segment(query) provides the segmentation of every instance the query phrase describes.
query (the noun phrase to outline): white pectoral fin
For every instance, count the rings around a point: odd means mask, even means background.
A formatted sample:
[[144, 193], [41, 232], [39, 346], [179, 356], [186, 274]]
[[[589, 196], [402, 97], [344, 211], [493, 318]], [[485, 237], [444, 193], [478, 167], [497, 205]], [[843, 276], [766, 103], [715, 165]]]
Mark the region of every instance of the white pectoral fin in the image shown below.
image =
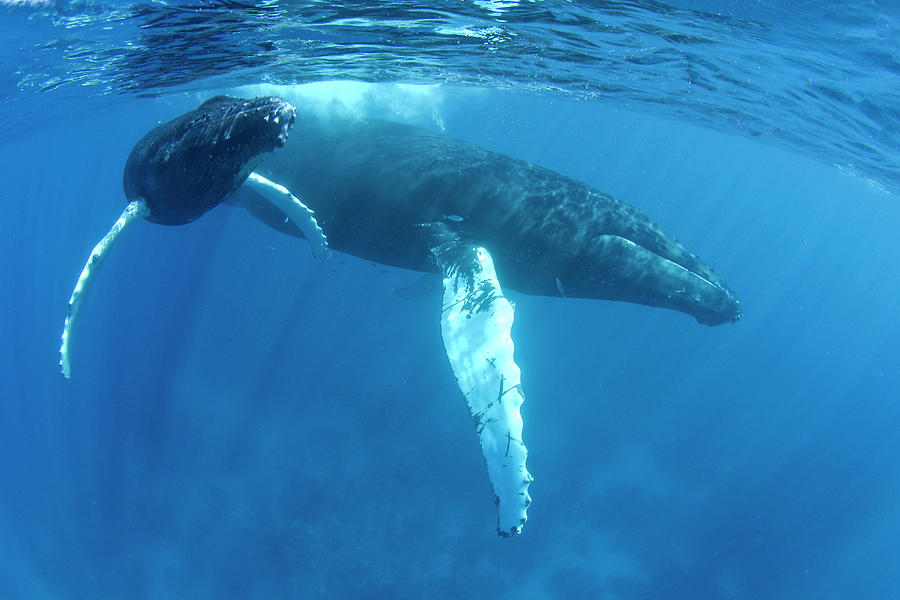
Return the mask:
[[318, 258], [324, 256], [329, 257], [331, 253], [328, 245], [326, 236], [314, 217], [314, 213], [285, 187], [266, 178], [252, 171], [244, 183], [256, 191], [280, 210], [297, 226], [309, 242], [314, 256]]
[[61, 339], [59, 367], [63, 375], [67, 378], [71, 378], [71, 363], [70, 359], [72, 339], [88, 289], [108, 252], [123, 230], [133, 221], [149, 215], [149, 209], [143, 200], [135, 200], [128, 204], [125, 210], [104, 237], [96, 244], [79, 276], [68, 303], [64, 328]]
[[512, 304], [503, 296], [490, 254], [484, 248], [467, 247], [456, 239], [434, 247], [433, 251], [443, 275], [443, 301], [441, 323], [444, 346], [459, 387], [465, 398], [479, 438], [499, 514], [498, 533], [505, 538], [520, 533], [527, 518], [526, 512], [531, 500], [527, 491], [532, 479], [526, 468], [527, 450], [522, 437], [523, 423], [519, 410], [524, 400], [521, 385], [520, 370], [514, 361], [514, 345], [510, 335], [514, 312]]

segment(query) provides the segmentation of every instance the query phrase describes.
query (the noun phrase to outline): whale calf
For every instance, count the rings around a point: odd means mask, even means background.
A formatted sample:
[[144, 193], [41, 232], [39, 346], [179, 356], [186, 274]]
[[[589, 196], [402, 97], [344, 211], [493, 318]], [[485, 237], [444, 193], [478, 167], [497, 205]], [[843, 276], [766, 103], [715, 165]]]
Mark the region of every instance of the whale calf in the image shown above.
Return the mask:
[[[484, 456], [498, 514], [497, 532], [504, 538], [520, 534], [527, 519], [532, 478], [526, 467], [527, 454], [520, 411], [524, 398], [511, 332], [515, 312], [501, 285], [529, 294], [625, 301], [681, 311], [707, 326], [738, 321], [742, 310], [735, 294], [713, 270], [639, 210], [581, 182], [533, 164], [462, 141], [406, 125], [379, 120], [330, 118], [308, 114], [295, 115], [292, 106], [278, 99], [245, 100], [218, 96], [192, 112], [155, 129], [136, 145], [125, 171], [125, 191], [131, 203], [108, 235], [95, 247], [70, 301], [61, 350], [61, 369], [69, 376], [67, 341], [94, 261], [99, 261], [123, 227], [140, 216], [169, 226], [189, 222], [221, 202], [242, 207], [276, 230], [309, 240], [314, 255], [327, 255], [333, 249], [374, 262], [441, 275], [443, 290], [440, 318], [442, 341], [457, 384], [467, 404]], [[238, 108], [256, 102], [275, 109], [248, 113]], [[245, 144], [230, 144], [233, 135], [250, 140]]]
[[71, 345], [85, 299], [96, 274], [120, 234], [132, 223], [141, 218], [164, 225], [181, 225], [193, 221], [220, 203], [248, 180], [277, 210], [293, 219], [296, 227], [316, 245], [316, 225], [311, 212], [279, 186], [252, 173], [252, 168], [264, 154], [284, 144], [295, 117], [295, 109], [291, 104], [279, 98], [270, 97], [247, 100], [217, 95], [201, 104], [198, 108], [154, 128], [135, 144], [124, 166], [123, 185], [128, 205], [111, 229], [92, 250], [69, 299], [59, 354], [59, 368], [66, 378], [71, 378]]

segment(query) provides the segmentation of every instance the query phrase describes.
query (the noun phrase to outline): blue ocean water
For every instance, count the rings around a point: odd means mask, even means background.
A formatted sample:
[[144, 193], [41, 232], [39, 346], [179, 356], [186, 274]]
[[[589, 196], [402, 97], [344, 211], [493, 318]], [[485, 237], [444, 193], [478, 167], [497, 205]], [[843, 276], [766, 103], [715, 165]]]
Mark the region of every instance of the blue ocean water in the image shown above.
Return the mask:
[[[0, 598], [896, 598], [900, 593], [900, 432], [900, 276], [895, 245], [900, 218], [896, 178], [898, 160], [896, 15], [881, 3], [756, 3], [437, 3], [427, 10], [402, 3], [120, 4], [20, 3], [3, 9], [2, 74], [0, 248], [5, 283], [0, 304]], [[421, 284], [419, 275], [340, 255], [327, 262], [313, 260], [306, 243], [279, 234], [225, 206], [182, 228], [139, 223], [123, 237], [104, 266], [85, 310], [71, 381], [58, 375], [56, 353], [67, 300], [84, 259], [124, 206], [120, 175], [129, 149], [147, 130], [221, 91], [311, 99], [426, 127], [558, 170], [638, 206], [716, 269], [741, 297], [745, 317], [737, 324], [708, 328], [679, 313], [630, 304], [516, 295], [516, 360], [523, 370], [525, 431], [534, 500], [523, 535], [502, 541], [478, 443], [440, 343], [439, 292]]]

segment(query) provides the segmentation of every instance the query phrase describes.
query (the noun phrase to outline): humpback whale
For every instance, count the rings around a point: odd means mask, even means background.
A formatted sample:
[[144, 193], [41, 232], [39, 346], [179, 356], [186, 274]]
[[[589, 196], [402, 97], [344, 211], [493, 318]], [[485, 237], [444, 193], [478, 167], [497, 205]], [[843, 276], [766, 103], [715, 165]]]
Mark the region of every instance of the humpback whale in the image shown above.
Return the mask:
[[59, 354], [59, 368], [66, 378], [71, 378], [71, 343], [88, 290], [110, 249], [127, 226], [140, 218], [163, 225], [183, 225], [198, 218], [221, 202], [245, 182], [249, 182], [283, 214], [294, 220], [298, 230], [314, 243], [314, 250], [324, 238], [310, 211], [281, 187], [250, 172], [262, 155], [284, 144], [295, 117], [295, 107], [282, 99], [271, 97], [247, 100], [218, 96], [208, 100], [196, 109], [152, 129], [135, 144], [126, 162], [122, 183], [129, 204], [111, 229], [92, 250], [69, 299]]
[[[552, 171], [451, 137], [388, 121], [328, 118], [300, 115], [285, 147], [262, 160], [257, 172], [289, 188], [315, 212], [334, 249], [380, 263], [420, 271], [437, 271], [431, 252], [436, 229], [489, 249], [504, 286], [525, 294], [625, 301], [679, 310], [710, 326], [740, 320], [741, 308], [735, 294], [713, 270], [666, 233], [641, 211], [585, 184]], [[250, 212], [276, 229], [300, 237], [300, 232], [270, 205], [238, 196]]]
[[[498, 514], [498, 532], [503, 538], [519, 534], [526, 522], [531, 476], [526, 467], [527, 454], [520, 411], [524, 398], [511, 332], [515, 309], [500, 284], [526, 294], [617, 300], [678, 310], [709, 326], [738, 321], [742, 312], [735, 294], [712, 269], [665, 232], [641, 211], [585, 184], [536, 165], [439, 134], [387, 121], [331, 118], [290, 112], [292, 132], [287, 137], [287, 108], [275, 99], [261, 99], [282, 107], [273, 113], [221, 112], [221, 107], [245, 106], [240, 99], [217, 97], [198, 107], [200, 118], [185, 115], [156, 129], [134, 147], [134, 169], [148, 185], [137, 186], [126, 165], [125, 188], [137, 215], [162, 224], [179, 224], [196, 218], [220, 202], [240, 206], [279, 232], [308, 239], [315, 255], [326, 255], [331, 249], [383, 264], [441, 274], [443, 288], [440, 316], [442, 339], [457, 384], [468, 406], [484, 456]], [[267, 144], [250, 144], [237, 150], [225, 143], [242, 117], [251, 139], [259, 134]], [[67, 337], [70, 319], [76, 313], [83, 272], [72, 298], [61, 350], [61, 368], [68, 377]], [[165, 169], [168, 158], [154, 162], [157, 144], [179, 160], [178, 169]], [[201, 182], [212, 173], [219, 187]], [[84, 270], [89, 271], [96, 249]], [[196, 127], [199, 136], [187, 135]]]

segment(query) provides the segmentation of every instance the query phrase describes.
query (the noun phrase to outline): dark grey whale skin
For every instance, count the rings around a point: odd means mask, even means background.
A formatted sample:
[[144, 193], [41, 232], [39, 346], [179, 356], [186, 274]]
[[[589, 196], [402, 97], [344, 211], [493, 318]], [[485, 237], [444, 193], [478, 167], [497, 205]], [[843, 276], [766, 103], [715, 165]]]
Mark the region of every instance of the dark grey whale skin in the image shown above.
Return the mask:
[[147, 220], [166, 225], [179, 225], [189, 223], [217, 205], [241, 185], [263, 154], [283, 145], [295, 117], [294, 106], [274, 96], [249, 100], [221, 95], [211, 98], [195, 109], [152, 129], [135, 144], [126, 162], [123, 177], [123, 187], [128, 200], [144, 199], [150, 211]]
[[[742, 310], [735, 295], [718, 275], [637, 209], [580, 182], [541, 167], [458, 140], [410, 126], [379, 120], [336, 120], [300, 116], [284, 148], [266, 157], [255, 171], [287, 187], [313, 210], [333, 249], [380, 263], [421, 271], [437, 272], [430, 251], [436, 229], [450, 228], [468, 243], [484, 246], [492, 254], [501, 285], [528, 294], [616, 300], [674, 309], [692, 315], [700, 323], [713, 325], [740, 320]], [[276, 229], [301, 237], [301, 233], [268, 203], [243, 200], [249, 211]]]

